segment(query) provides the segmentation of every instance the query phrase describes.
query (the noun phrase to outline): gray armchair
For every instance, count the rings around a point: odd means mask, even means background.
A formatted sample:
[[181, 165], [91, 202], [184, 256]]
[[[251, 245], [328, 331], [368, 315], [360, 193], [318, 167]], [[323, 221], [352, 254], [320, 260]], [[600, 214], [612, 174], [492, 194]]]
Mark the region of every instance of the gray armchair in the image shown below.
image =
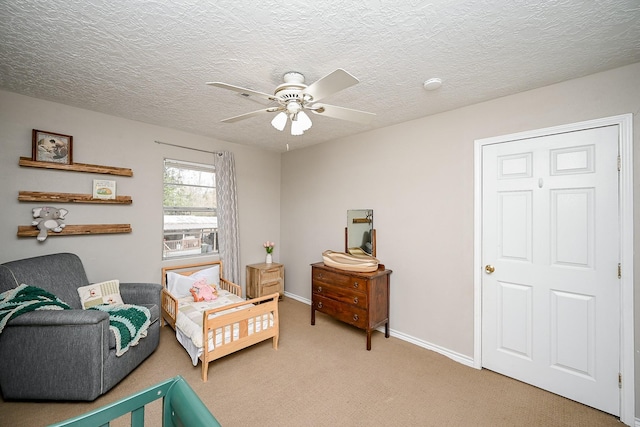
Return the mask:
[[151, 324], [148, 329], [147, 336], [121, 356], [116, 358], [115, 337], [109, 329], [109, 313], [93, 310], [82, 310], [77, 288], [89, 284], [82, 262], [75, 254], [60, 253], [13, 261], [0, 264], [0, 293], [24, 284], [45, 289], [73, 308], [72, 310], [44, 310], [27, 312], [10, 320], [0, 335], [0, 388], [4, 399], [33, 400], [94, 400], [117, 384], [151, 354], [158, 347], [160, 326], [159, 315], [161, 285], [144, 283], [120, 283], [120, 292], [125, 303], [146, 306], [151, 312]]

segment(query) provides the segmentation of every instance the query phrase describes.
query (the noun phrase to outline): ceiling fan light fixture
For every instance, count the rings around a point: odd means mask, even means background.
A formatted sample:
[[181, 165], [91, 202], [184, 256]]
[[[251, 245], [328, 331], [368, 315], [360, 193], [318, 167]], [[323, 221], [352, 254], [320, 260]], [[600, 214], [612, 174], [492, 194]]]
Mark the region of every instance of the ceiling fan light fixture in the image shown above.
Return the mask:
[[287, 112], [291, 115], [294, 115], [298, 113], [302, 108], [302, 107], [298, 101], [291, 101], [287, 103], [286, 108]]
[[304, 75], [298, 72], [287, 72], [283, 77], [284, 82], [277, 86], [273, 94], [260, 92], [221, 82], [210, 82], [206, 84], [236, 92], [242, 95], [262, 98], [278, 104], [266, 108], [221, 120], [225, 123], [232, 123], [267, 113], [276, 113], [276, 116], [272, 118], [271, 123], [274, 128], [282, 132], [287, 125], [287, 121], [291, 120], [291, 135], [301, 135], [313, 125], [305, 109], [318, 114], [323, 114], [328, 117], [367, 124], [375, 114], [346, 108], [315, 103], [323, 98], [350, 87], [360, 81], [343, 69], [337, 69], [308, 86], [304, 82]]
[[304, 132], [304, 130], [302, 126], [298, 120], [296, 120], [291, 122], [291, 135], [296, 136], [302, 135]]
[[283, 131], [286, 125], [287, 119], [287, 114], [283, 112], [279, 112], [274, 118], [271, 122], [272, 126], [276, 129], [280, 131]]
[[296, 120], [300, 125], [301, 126], [303, 131], [305, 131], [311, 128], [312, 124], [312, 123], [308, 115], [303, 111], [299, 111], [297, 114], [297, 120]]

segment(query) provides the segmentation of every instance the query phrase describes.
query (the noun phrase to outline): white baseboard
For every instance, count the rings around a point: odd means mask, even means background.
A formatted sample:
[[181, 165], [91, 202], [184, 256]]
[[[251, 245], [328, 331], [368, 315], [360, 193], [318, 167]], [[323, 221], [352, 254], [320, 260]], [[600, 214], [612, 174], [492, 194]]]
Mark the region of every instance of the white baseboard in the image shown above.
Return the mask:
[[[437, 345], [424, 341], [403, 333], [390, 329], [390, 335], [418, 346], [435, 352], [443, 355], [457, 362], [470, 367], [474, 367], [474, 362], [473, 358], [453, 351]], [[384, 328], [378, 328], [378, 330], [384, 333]]]
[[[403, 333], [390, 329], [390, 336], [403, 340], [418, 346], [435, 352], [443, 355], [457, 362], [470, 367], [474, 367], [474, 362], [473, 358], [450, 350], [445, 348], [419, 339]], [[311, 302], [309, 299], [303, 298], [297, 295], [285, 292], [285, 296], [311, 306]], [[384, 334], [384, 327], [381, 327], [376, 329]]]
[[311, 304], [311, 300], [304, 298], [301, 297], [297, 295], [289, 293], [285, 291], [284, 295], [289, 298], [293, 299], [306, 304], [310, 306]]

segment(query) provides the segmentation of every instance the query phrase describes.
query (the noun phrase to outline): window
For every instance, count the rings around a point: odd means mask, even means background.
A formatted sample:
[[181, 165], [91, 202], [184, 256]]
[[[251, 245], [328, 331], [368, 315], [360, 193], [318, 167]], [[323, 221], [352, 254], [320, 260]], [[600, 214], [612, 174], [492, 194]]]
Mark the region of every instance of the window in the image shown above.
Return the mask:
[[163, 259], [169, 259], [214, 253], [218, 253], [218, 241], [215, 169], [212, 165], [200, 164], [168, 159], [164, 159], [163, 208], [164, 228], [163, 251]]

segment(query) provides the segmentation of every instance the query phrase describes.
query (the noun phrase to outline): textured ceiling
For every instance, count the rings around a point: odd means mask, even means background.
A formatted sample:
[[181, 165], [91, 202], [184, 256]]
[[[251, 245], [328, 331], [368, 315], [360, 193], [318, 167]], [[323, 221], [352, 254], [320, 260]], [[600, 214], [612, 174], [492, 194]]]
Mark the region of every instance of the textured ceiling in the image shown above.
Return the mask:
[[[545, 1], [507, 0], [395, 0], [333, 0], [312, 2], [307, 0], [183, 0], [179, 1], [147, 0], [5, 0], [0, 3], [0, 89], [148, 123], [165, 126], [229, 141], [279, 151], [318, 143], [598, 72], [640, 61], [640, 2], [636, 0], [567, 0]], [[205, 85], [209, 81], [220, 81], [271, 94], [286, 71], [300, 71], [309, 84], [340, 67], [357, 77], [360, 83], [322, 100], [329, 104], [377, 113], [371, 126], [312, 115], [313, 127], [301, 137], [278, 131], [270, 126], [270, 114], [228, 124], [219, 120], [262, 108], [262, 104], [230, 91]], [[444, 86], [433, 92], [424, 91], [422, 83], [430, 77], [441, 77]]]

